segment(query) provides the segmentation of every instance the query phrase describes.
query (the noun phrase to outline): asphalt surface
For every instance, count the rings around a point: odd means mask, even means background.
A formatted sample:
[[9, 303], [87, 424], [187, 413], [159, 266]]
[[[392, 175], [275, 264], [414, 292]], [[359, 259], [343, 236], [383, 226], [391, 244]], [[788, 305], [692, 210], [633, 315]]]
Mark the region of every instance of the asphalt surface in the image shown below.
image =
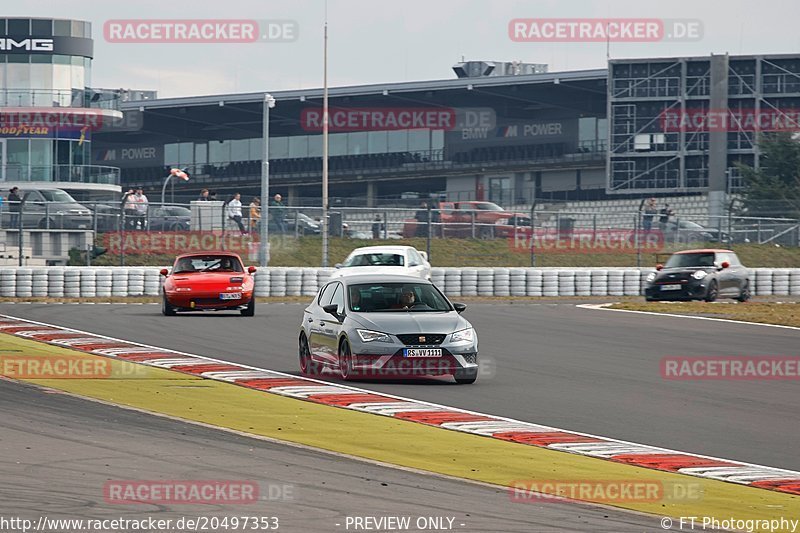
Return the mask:
[[[0, 410], [3, 414], [0, 448], [0, 516], [7, 521], [16, 518], [32, 520], [83, 519], [172, 520], [175, 525], [180, 518], [278, 517], [280, 532], [346, 532], [347, 517], [409, 516], [413, 525], [419, 517], [453, 517], [452, 531], [542, 532], [559, 531], [626, 532], [657, 531], [659, 518], [574, 503], [514, 503], [505, 490], [395, 469], [260, 440], [63, 395], [7, 381], [0, 381]], [[199, 504], [108, 503], [105, 498], [104, 485], [127, 480], [159, 480], [163, 481], [220, 480], [254, 482], [259, 486], [260, 500], [246, 504], [213, 503]], [[39, 530], [49, 532], [74, 531], [78, 528], [50, 526]], [[135, 528], [95, 528], [94, 530], [123, 531]], [[172, 526], [171, 531], [189, 530]]]
[[[645, 444], [776, 467], [800, 470], [797, 443], [800, 439], [800, 412], [797, 408], [799, 381], [678, 381], [661, 379], [659, 363], [664, 356], [797, 355], [800, 331], [752, 325], [581, 309], [572, 302], [556, 304], [470, 304], [464, 315], [477, 327], [484, 368], [475, 385], [459, 386], [448, 380], [377, 382], [354, 382], [356, 386], [446, 405]], [[290, 373], [298, 373], [296, 341], [304, 304], [261, 304], [254, 319], [222, 314], [162, 316], [158, 305], [12, 305], [0, 305], [0, 312], [131, 340]]]

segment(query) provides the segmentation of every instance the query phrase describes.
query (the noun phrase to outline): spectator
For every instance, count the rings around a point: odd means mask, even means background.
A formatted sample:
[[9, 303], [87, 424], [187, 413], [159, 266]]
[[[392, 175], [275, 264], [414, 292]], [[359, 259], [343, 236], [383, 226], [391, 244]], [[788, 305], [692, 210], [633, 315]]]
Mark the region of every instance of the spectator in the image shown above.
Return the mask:
[[420, 206], [420, 208], [415, 215], [415, 219], [417, 220], [416, 231], [415, 233], [417, 237], [423, 237], [427, 236], [428, 228], [428, 221], [429, 213], [428, 204], [423, 201]]
[[247, 234], [247, 233], [242, 222], [242, 204], [240, 200], [241, 196], [240, 193], [235, 193], [231, 199], [227, 204], [226, 209], [226, 214], [229, 219], [234, 221], [240, 229], [240, 233], [243, 235]]
[[138, 214], [135, 201], [135, 191], [133, 188], [129, 188], [122, 198], [123, 205], [124, 225], [126, 229], [135, 229]]
[[666, 229], [670, 216], [674, 216], [674, 211], [670, 208], [669, 204], [665, 204], [664, 208], [660, 209], [660, 216], [659, 220], [660, 228], [663, 232]]
[[261, 203], [260, 198], [254, 197], [251, 202], [249, 206], [249, 219], [250, 231], [256, 233], [260, 230], [261, 212]]
[[654, 218], [657, 213], [656, 198], [650, 198], [647, 202], [644, 208], [644, 213], [642, 219], [642, 227], [645, 232], [650, 232], [652, 227], [652, 223]]
[[282, 202], [282, 196], [279, 194], [275, 194], [270, 205], [270, 216], [274, 225], [279, 233], [283, 234], [286, 232], [285, 217], [286, 206]]
[[19, 190], [17, 186], [10, 188], [8, 198], [9, 206], [9, 210], [11, 214], [10, 225], [11, 228], [17, 228], [19, 225], [19, 218], [21, 210], [21, 203], [22, 199], [19, 194]]
[[217, 192], [215, 191], [210, 191], [207, 199], [210, 201], [217, 201]]
[[209, 191], [207, 188], [203, 188], [205, 189], [202, 189], [198, 198], [197, 201], [208, 201], [209, 199]]
[[381, 215], [375, 215], [374, 221], [372, 225], [372, 235], [373, 239], [381, 239], [381, 234], [385, 231], [385, 226], [382, 222]]
[[149, 204], [148, 199], [144, 193], [142, 187], [138, 187], [133, 197], [133, 201], [136, 213], [136, 223], [139, 229], [143, 230], [146, 229]]

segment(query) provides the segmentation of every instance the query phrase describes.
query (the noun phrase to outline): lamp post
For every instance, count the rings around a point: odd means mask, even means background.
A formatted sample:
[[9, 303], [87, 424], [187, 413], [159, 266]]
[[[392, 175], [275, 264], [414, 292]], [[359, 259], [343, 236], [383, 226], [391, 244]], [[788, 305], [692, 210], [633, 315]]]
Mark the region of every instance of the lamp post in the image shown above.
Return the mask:
[[[323, 74], [323, 135], [322, 139], [323, 145], [322, 192], [322, 268], [328, 267], [329, 244], [328, 195], [328, 136], [329, 130], [328, 97], [327, 54], [328, 31], [327, 12], [327, 1], [325, 7], [324, 43]], [[337, 228], [337, 235], [340, 229], [341, 228]]]
[[275, 107], [276, 102], [273, 96], [267, 93], [264, 94], [262, 117], [262, 129], [263, 145], [261, 179], [261, 207], [260, 232], [260, 240], [258, 254], [259, 264], [262, 268], [268, 266], [269, 258], [269, 150], [269, 110]]
[[185, 181], [189, 181], [189, 175], [186, 169], [172, 168], [169, 175], [165, 179], [162, 187], [161, 202], [162, 208], [165, 203], [165, 194], [167, 185], [172, 177], [175, 176]]

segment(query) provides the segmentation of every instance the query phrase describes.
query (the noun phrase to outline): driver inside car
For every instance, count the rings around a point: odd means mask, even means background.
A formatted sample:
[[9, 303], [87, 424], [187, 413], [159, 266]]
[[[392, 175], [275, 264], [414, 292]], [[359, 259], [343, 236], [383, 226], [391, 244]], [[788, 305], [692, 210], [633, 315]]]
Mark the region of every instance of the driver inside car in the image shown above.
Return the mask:
[[399, 300], [399, 303], [392, 308], [399, 309], [407, 309], [413, 306], [416, 300], [414, 292], [410, 290], [406, 289], [402, 293]]

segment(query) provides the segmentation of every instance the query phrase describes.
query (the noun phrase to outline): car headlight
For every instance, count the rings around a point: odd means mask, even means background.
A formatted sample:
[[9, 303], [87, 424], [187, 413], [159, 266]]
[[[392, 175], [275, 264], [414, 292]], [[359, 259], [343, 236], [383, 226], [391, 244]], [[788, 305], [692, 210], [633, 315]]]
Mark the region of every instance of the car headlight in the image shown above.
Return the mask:
[[474, 328], [468, 328], [453, 333], [451, 339], [452, 342], [472, 342], [474, 339]]
[[647, 275], [646, 280], [648, 282], [650, 282], [654, 281], [657, 275], [657, 273], [656, 272], [652, 272]]
[[357, 329], [356, 331], [363, 342], [371, 342], [375, 341], [386, 342], [391, 342], [391, 338], [387, 334], [380, 332], [370, 330], [362, 329]]
[[706, 277], [708, 273], [706, 271], [702, 270], [696, 270], [691, 276], [695, 279], [700, 280]]

